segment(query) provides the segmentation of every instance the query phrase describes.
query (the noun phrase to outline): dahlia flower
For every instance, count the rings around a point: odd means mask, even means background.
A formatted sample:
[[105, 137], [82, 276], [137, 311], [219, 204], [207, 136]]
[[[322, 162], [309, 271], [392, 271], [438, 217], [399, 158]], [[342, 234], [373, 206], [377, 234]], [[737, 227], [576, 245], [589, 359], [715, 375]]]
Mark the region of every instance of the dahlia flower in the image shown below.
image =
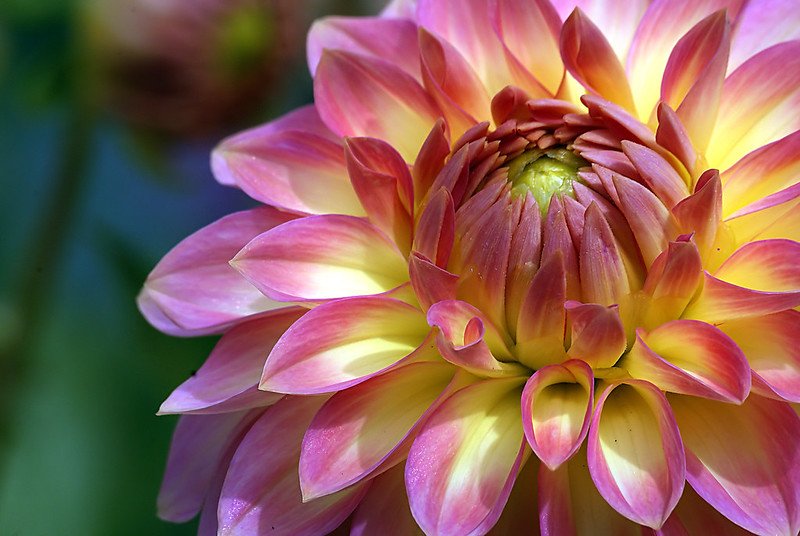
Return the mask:
[[375, 18], [329, 18], [313, 25], [307, 44], [316, 102], [222, 142], [211, 158], [219, 182], [238, 187], [265, 206], [227, 216], [182, 241], [152, 271], [138, 302], [152, 325], [172, 335], [223, 334], [207, 362], [162, 404], [160, 414], [180, 414], [159, 502], [163, 519], [185, 521], [201, 511], [201, 530], [223, 534], [419, 534], [437, 535], [520, 534], [797, 534], [800, 529], [800, 416], [800, 269], [800, 4], [796, 1], [730, 1], [400, 0]]

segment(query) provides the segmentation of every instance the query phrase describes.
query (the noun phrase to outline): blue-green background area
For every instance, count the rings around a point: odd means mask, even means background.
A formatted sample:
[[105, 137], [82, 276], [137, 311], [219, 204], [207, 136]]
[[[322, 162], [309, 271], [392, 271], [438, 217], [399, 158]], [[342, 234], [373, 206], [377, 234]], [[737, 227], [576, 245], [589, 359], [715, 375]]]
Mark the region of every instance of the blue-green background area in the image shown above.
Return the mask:
[[[79, 0], [4, 0], [0, 5], [0, 293], [0, 346], [15, 338], [25, 322], [31, 334], [0, 381], [0, 534], [25, 536], [76, 535], [164, 535], [194, 534], [197, 521], [177, 526], [156, 519], [155, 502], [175, 417], [155, 417], [155, 411], [170, 391], [198, 368], [214, 343], [214, 338], [178, 339], [159, 334], [139, 316], [134, 299], [147, 273], [164, 253], [185, 236], [225, 214], [253, 204], [241, 192], [215, 184], [208, 168], [208, 154], [218, 138], [168, 143], [155, 142], [87, 102], [76, 60], [75, 6]], [[298, 65], [283, 78], [284, 88], [269, 88], [272, 96], [250, 119], [251, 125], [311, 100], [310, 80], [304, 65]], [[66, 160], [77, 162], [76, 196], [54, 200], [64, 211], [49, 229], [41, 229]], [[374, 2], [319, 2], [320, 11], [354, 14], [375, 11]], [[38, 288], [38, 315], [26, 316], [20, 281], [33, 280]], [[85, 160], [68, 143], [83, 127], [88, 131]], [[59, 238], [45, 249], [45, 266], [36, 266], [36, 245], [49, 236]]]

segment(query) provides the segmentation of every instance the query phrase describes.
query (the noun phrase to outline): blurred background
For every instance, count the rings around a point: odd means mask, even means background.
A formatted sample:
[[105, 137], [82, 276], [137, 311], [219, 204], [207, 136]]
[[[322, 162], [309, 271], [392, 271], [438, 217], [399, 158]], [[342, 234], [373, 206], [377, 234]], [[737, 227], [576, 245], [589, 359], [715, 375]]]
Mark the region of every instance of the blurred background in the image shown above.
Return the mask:
[[163, 535], [195, 534], [196, 522], [176, 526], [156, 519], [155, 502], [175, 417], [155, 417], [160, 402], [201, 364], [216, 339], [176, 339], [159, 334], [140, 317], [134, 299], [149, 270], [178, 240], [227, 213], [253, 205], [241, 192], [216, 184], [208, 168], [209, 151], [222, 137], [274, 117], [312, 99], [311, 80], [305, 65], [305, 34], [312, 20], [326, 14], [354, 15], [379, 12], [381, 0], [1, 0], [0, 5], [0, 365], [0, 535]]

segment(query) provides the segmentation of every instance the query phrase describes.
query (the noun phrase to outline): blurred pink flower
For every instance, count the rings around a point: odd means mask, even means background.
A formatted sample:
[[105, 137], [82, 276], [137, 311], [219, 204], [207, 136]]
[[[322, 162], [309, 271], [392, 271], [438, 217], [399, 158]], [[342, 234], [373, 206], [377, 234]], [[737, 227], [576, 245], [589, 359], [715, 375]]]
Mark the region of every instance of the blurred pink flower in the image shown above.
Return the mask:
[[151, 324], [174, 335], [225, 333], [204, 365], [162, 404], [161, 414], [181, 413], [158, 506], [163, 519], [182, 522], [202, 511], [201, 531], [229, 534], [325, 534], [337, 528], [355, 534], [727, 534], [794, 535], [800, 528], [800, 420], [792, 404], [800, 402], [800, 186], [800, 6], [795, 2], [677, 1], [418, 0], [393, 2], [380, 18], [330, 18], [316, 23], [309, 34], [308, 53], [316, 103], [224, 141], [213, 154], [212, 166], [219, 182], [238, 187], [266, 206], [226, 217], [184, 240], [154, 268], [138, 301]]
[[86, 40], [99, 76], [99, 96], [114, 111], [136, 125], [173, 135], [202, 135], [217, 132], [246, 115], [255, 112], [269, 94], [278, 92], [287, 70], [297, 58], [303, 32], [308, 22], [309, 1], [262, 0], [92, 0], [84, 3]]

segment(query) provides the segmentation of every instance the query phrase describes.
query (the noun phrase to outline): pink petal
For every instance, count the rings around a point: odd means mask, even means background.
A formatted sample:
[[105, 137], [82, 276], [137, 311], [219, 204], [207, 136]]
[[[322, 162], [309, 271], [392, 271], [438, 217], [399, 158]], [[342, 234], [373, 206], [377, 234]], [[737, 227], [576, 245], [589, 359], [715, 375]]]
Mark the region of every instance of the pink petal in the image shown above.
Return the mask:
[[486, 533], [497, 521], [510, 494], [513, 484], [524, 458], [525, 446], [519, 404], [521, 379], [489, 379], [462, 389], [442, 404], [423, 426], [411, 449], [406, 466], [406, 486], [413, 515], [424, 532], [431, 534], [475, 535]]
[[800, 243], [791, 240], [779, 239], [769, 239], [745, 244], [730, 256], [714, 274], [718, 278], [732, 284], [757, 290], [769, 292], [792, 291], [800, 290], [800, 272], [797, 268], [800, 264]]
[[551, 0], [562, 21], [566, 19], [576, 7], [581, 9], [592, 22], [602, 29], [604, 35], [614, 50], [620, 61], [624, 61], [633, 38], [634, 33], [651, 0], [635, 0], [622, 3], [605, 0]]
[[635, 107], [623, 67], [600, 29], [577, 7], [563, 25], [560, 38], [561, 55], [570, 74], [589, 91], [634, 113]]
[[276, 344], [266, 361], [260, 385], [262, 389], [290, 394], [312, 394], [337, 391], [359, 383], [397, 363], [414, 352], [425, 340], [429, 330], [421, 311], [395, 299], [379, 297], [367, 297], [338, 300], [315, 307], [289, 328]]
[[503, 42], [518, 61], [528, 69], [533, 75], [551, 94], [555, 95], [563, 79], [564, 67], [555, 59], [559, 57], [559, 35], [561, 24], [557, 13], [549, 2], [541, 0], [522, 2], [514, 0], [499, 0], [497, 5], [493, 21], [497, 32]]
[[751, 381], [749, 365], [745, 356], [733, 340], [715, 326], [694, 320], [673, 320], [647, 333], [639, 328], [635, 344], [619, 366], [633, 376], [650, 381], [662, 390], [736, 403], [741, 403], [749, 393]]
[[172, 335], [195, 335], [219, 332], [246, 317], [284, 306], [267, 299], [251, 284], [227, 264], [239, 249], [259, 234], [292, 219], [290, 215], [265, 207], [229, 215], [189, 236], [167, 253], [150, 274], [138, 298], [139, 307], [146, 318], [158, 329]]
[[176, 389], [160, 407], [159, 414], [183, 413], [224, 413], [268, 405], [278, 401], [284, 395], [259, 391], [257, 387], [263, 369], [265, 358], [284, 331], [306, 311], [300, 308], [287, 308], [286, 312], [279, 315], [246, 321], [232, 328], [221, 338], [204, 364], [187, 380]]
[[698, 23], [677, 42], [666, 65], [661, 87], [661, 99], [676, 111], [699, 153], [705, 152], [716, 121], [730, 46], [729, 28], [725, 11], [717, 11]]
[[618, 175], [613, 175], [613, 182], [620, 198], [620, 208], [628, 221], [644, 258], [645, 264], [649, 267], [658, 255], [668, 247], [668, 243], [678, 235], [678, 228], [674, 218], [663, 204], [655, 195], [642, 185]]
[[453, 46], [431, 34], [424, 29], [420, 29], [419, 36], [420, 59], [422, 66], [422, 74], [425, 86], [443, 112], [452, 137], [457, 138], [477, 123], [490, 117], [489, 104], [490, 99], [481, 81], [466, 61]]
[[229, 449], [236, 447], [242, 436], [253, 422], [260, 414], [262, 410], [256, 410], [214, 415], [193, 415], [183, 416], [179, 419], [173, 436], [166, 468], [157, 503], [159, 517], [165, 520], [175, 522], [184, 522], [193, 518], [200, 510], [214, 478]]
[[417, 298], [425, 311], [438, 301], [452, 300], [456, 299], [458, 276], [447, 271], [437, 266], [418, 254], [413, 253], [409, 261], [409, 270], [412, 287]]
[[744, 4], [744, 0], [696, 0], [688, 3], [683, 0], [654, 0], [645, 13], [637, 30], [628, 57], [627, 68], [632, 90], [640, 117], [647, 121], [660, 98], [660, 84], [670, 55], [675, 45], [682, 36], [700, 21], [715, 12], [726, 8], [729, 20], [735, 20], [740, 8]]
[[481, 0], [419, 0], [417, 19], [420, 25], [431, 32], [440, 36], [455, 47], [473, 68], [483, 83], [488, 93], [493, 95], [506, 86], [514, 82], [513, 76], [508, 66], [505, 52], [489, 21], [490, 12], [487, 3]]
[[550, 364], [563, 362], [566, 357], [564, 346], [564, 340], [566, 313], [564, 306], [566, 299], [566, 286], [564, 265], [561, 255], [558, 254], [543, 262], [533, 279], [522, 303], [517, 324], [516, 350], [520, 362], [535, 370]]
[[733, 41], [728, 68], [729, 72], [733, 71], [748, 59], [759, 52], [781, 42], [800, 39], [800, 11], [795, 0], [762, 0], [758, 2], [749, 2], [744, 5], [739, 15], [733, 36]]
[[[432, 126], [441, 114], [435, 104], [416, 80], [386, 60], [357, 55], [347, 52], [327, 50], [323, 53], [314, 80], [315, 101], [321, 117], [330, 128], [342, 136], [360, 136], [373, 137], [384, 140], [397, 149], [408, 162], [413, 161]], [[358, 80], [359, 84], [352, 84], [353, 80]]]
[[408, 281], [407, 268], [402, 255], [390, 239], [366, 220], [348, 216], [322, 215], [299, 219], [260, 235], [248, 243], [231, 262], [236, 269], [264, 293], [276, 300], [289, 301], [323, 300], [349, 296], [377, 294], [387, 292]]
[[416, 15], [417, 0], [390, 0], [381, 13], [381, 17], [393, 17], [404, 18], [414, 20]]
[[645, 322], [649, 326], [657, 326], [681, 316], [686, 307], [694, 296], [697, 289], [703, 280], [702, 262], [696, 245], [690, 241], [670, 242], [667, 250], [657, 257], [648, 273], [643, 290], [652, 297]]
[[404, 477], [405, 465], [400, 464], [374, 478], [370, 487], [370, 491], [360, 503], [353, 516], [352, 526], [350, 534], [354, 536], [370, 536], [378, 534], [394, 534], [413, 536], [424, 536], [413, 517], [410, 510], [406, 493]]
[[364, 212], [348, 180], [341, 140], [323, 125], [314, 107], [308, 106], [288, 114], [268, 124], [239, 133], [224, 140], [212, 153], [212, 168], [218, 181], [239, 187], [252, 198], [285, 210], [304, 214], [341, 213], [361, 216]]
[[393, 237], [395, 242], [402, 251], [409, 251], [412, 231], [414, 202], [412, 178], [407, 165], [396, 151], [383, 141], [372, 138], [349, 138], [346, 142], [346, 155], [347, 167], [353, 187], [370, 220], [387, 235]]
[[612, 507], [624, 516], [638, 523], [657, 529], [662, 526], [679, 500], [684, 487], [685, 461], [681, 439], [668, 402], [661, 391], [648, 382], [628, 379], [626, 382], [609, 385], [599, 397], [594, 412], [588, 438], [588, 457], [589, 471], [600, 493]]
[[587, 435], [593, 403], [594, 377], [591, 368], [583, 361], [571, 360], [558, 365], [551, 365], [538, 370], [526, 383], [522, 396], [522, 416], [525, 435], [534, 452], [550, 469], [554, 470], [572, 456], [576, 452]]
[[431, 186], [445, 164], [445, 160], [450, 154], [450, 144], [446, 132], [446, 125], [443, 119], [439, 118], [432, 128], [421, 148], [412, 168], [412, 174], [414, 181], [414, 187], [415, 197], [418, 202], [427, 197]]
[[564, 205], [559, 197], [552, 197], [543, 226], [542, 264], [555, 257], [560, 257], [559, 261], [564, 270], [563, 274], [566, 281], [566, 298], [575, 299], [580, 295], [579, 269], [577, 249], [578, 245], [574, 244], [566, 220]]
[[765, 385], [766, 389], [761, 389], [760, 395], [778, 397], [791, 402], [800, 402], [800, 347], [797, 343], [797, 337], [800, 332], [800, 311], [789, 310], [765, 316], [728, 321], [720, 325], [720, 329], [732, 338], [744, 352], [754, 372]]
[[455, 223], [455, 216], [453, 200], [447, 189], [441, 188], [430, 198], [422, 212], [416, 225], [413, 249], [440, 267], [445, 268], [449, 260], [454, 241]]
[[796, 112], [800, 103], [800, 40], [774, 46], [761, 52], [743, 64], [726, 79], [723, 89], [718, 120], [706, 156], [710, 166], [724, 170], [752, 151], [792, 133], [800, 129], [800, 118]]
[[687, 480], [697, 493], [725, 516], [746, 529], [760, 535], [797, 534], [800, 526], [800, 420], [788, 404], [752, 395], [740, 406], [683, 396], [671, 396], [670, 401], [681, 432], [687, 455]]
[[698, 156], [690, 139], [685, 127], [681, 122], [679, 117], [669, 106], [662, 102], [658, 104], [657, 111], [658, 127], [656, 133], [656, 139], [657, 143], [675, 155], [692, 177], [697, 176]]
[[338, 491], [398, 462], [405, 457], [412, 437], [425, 418], [446, 395], [445, 390], [453, 376], [454, 368], [442, 362], [420, 362], [398, 368], [334, 395], [320, 410], [313, 419], [304, 437], [299, 467], [300, 483], [305, 502]]
[[[382, 17], [328, 17], [316, 21], [309, 31], [307, 41], [307, 52], [309, 68], [313, 77], [325, 49], [345, 51], [373, 58], [382, 59], [390, 58], [393, 63], [405, 72], [419, 80], [420, 76], [419, 63], [419, 51], [417, 45], [417, 27], [412, 21]], [[386, 36], [393, 36], [389, 40]]]
[[622, 147], [624, 152], [634, 166], [641, 177], [667, 208], [671, 208], [690, 194], [683, 179], [675, 170], [660, 154], [649, 148], [639, 144], [623, 140]]
[[[440, 329], [437, 339], [437, 346], [444, 359], [465, 369], [473, 374], [484, 377], [492, 377], [515, 376], [524, 374], [526, 369], [518, 364], [505, 362], [510, 361], [511, 356], [507, 343], [503, 335], [479, 310], [465, 302], [456, 300], [434, 303], [427, 312], [428, 324]], [[495, 356], [501, 357], [504, 361], [498, 360]]]
[[707, 180], [702, 186], [698, 183], [699, 188], [691, 195], [672, 208], [672, 212], [678, 222], [680, 230], [683, 234], [691, 235], [702, 257], [707, 260], [713, 257], [714, 249], [722, 216], [722, 190], [719, 177], [716, 171], [704, 173]]
[[222, 489], [219, 505], [219, 535], [246, 534], [257, 534], [268, 530], [270, 534], [292, 536], [326, 534], [345, 520], [356, 507], [368, 489], [368, 485], [362, 484], [303, 504], [297, 474], [302, 436], [315, 413], [324, 401], [326, 397], [287, 397], [266, 411], [245, 436], [233, 458]]
[[580, 272], [582, 297], [585, 301], [605, 305], [609, 305], [620, 302], [630, 291], [626, 269], [621, 255], [617, 247], [615, 238], [599, 207], [593, 203], [586, 209], [585, 218], [585, 226], [581, 242], [580, 257]]
[[516, 337], [520, 312], [533, 280], [540, 267], [540, 260], [542, 248], [542, 229], [540, 212], [531, 193], [527, 193], [518, 225], [514, 231], [510, 248], [509, 263], [509, 270], [507, 275], [506, 296], [506, 319], [510, 333]]
[[626, 339], [624, 329], [619, 314], [617, 304], [607, 307], [595, 304], [584, 304], [574, 301], [568, 301], [565, 305], [569, 322], [571, 326], [571, 345], [567, 354], [571, 358], [585, 361], [594, 368], [601, 368], [612, 367], [623, 353], [626, 347]]

